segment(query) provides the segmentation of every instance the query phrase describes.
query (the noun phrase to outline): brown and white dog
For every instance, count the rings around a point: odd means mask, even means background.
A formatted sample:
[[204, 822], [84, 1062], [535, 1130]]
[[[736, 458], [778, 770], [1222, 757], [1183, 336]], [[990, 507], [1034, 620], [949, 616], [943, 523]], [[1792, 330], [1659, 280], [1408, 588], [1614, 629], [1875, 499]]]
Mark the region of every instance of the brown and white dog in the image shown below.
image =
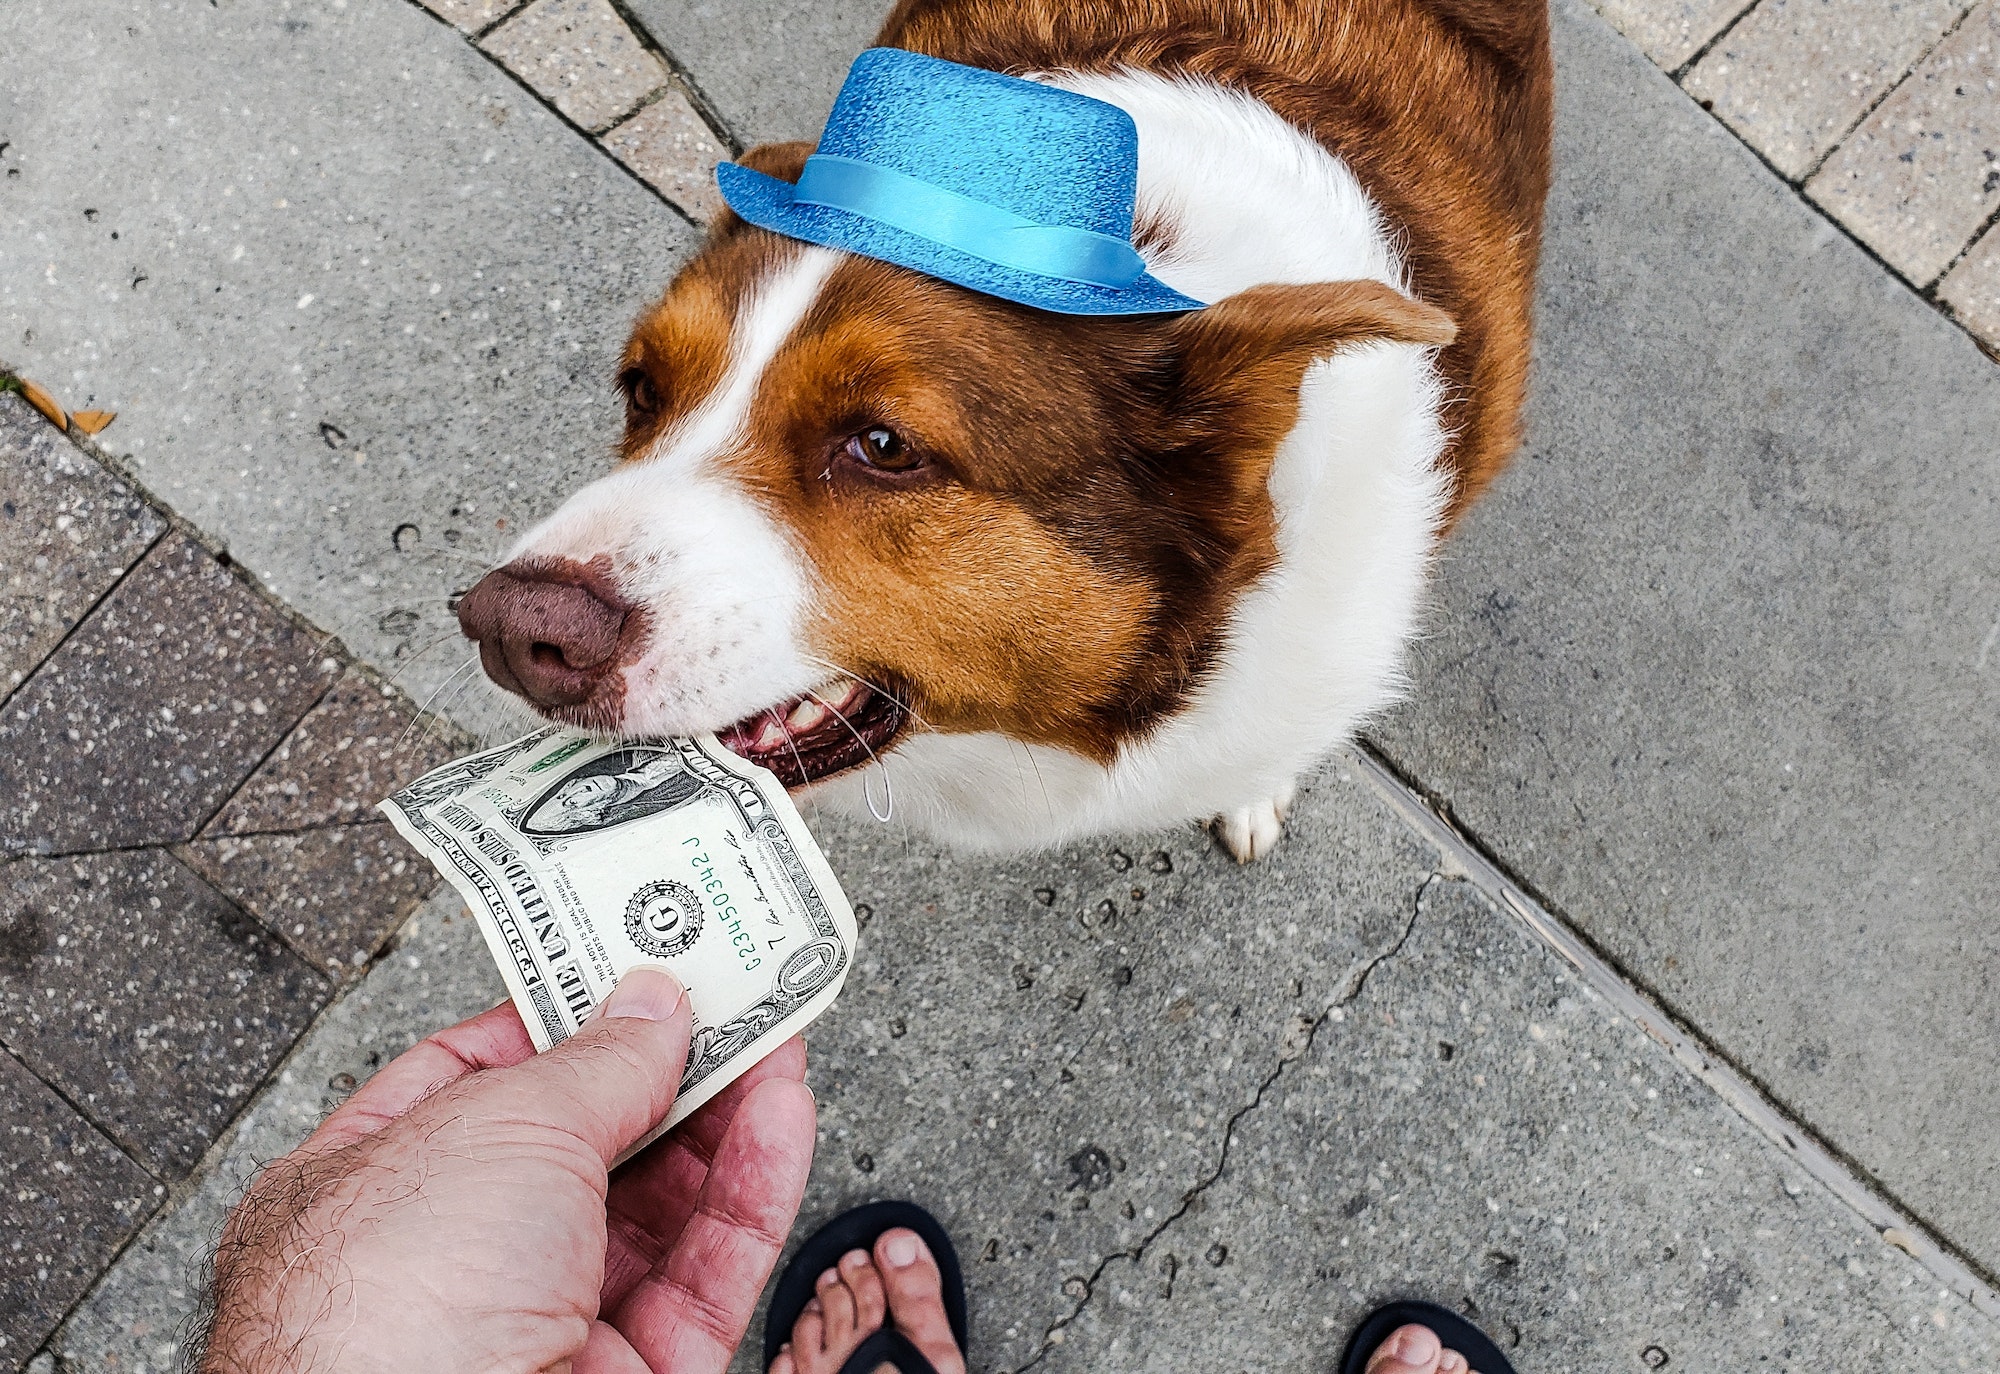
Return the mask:
[[[489, 674], [551, 719], [633, 736], [712, 732], [822, 803], [863, 804], [870, 757], [883, 755], [896, 816], [952, 842], [986, 848], [1038, 846], [1093, 832], [1213, 818], [1227, 848], [1246, 861], [1275, 844], [1296, 777], [1393, 697], [1437, 541], [1515, 449], [1530, 347], [1531, 298], [1548, 169], [1552, 94], [1545, 0], [903, 0], [878, 42], [1056, 84], [1122, 106], [1139, 128], [1137, 243], [1153, 275], [1210, 307], [1170, 316], [1066, 316], [1015, 305], [870, 259], [792, 241], [722, 213], [704, 246], [632, 332], [618, 377], [629, 406], [620, 467], [574, 495], [460, 604]], [[795, 180], [809, 145], [755, 148], [745, 164]]]

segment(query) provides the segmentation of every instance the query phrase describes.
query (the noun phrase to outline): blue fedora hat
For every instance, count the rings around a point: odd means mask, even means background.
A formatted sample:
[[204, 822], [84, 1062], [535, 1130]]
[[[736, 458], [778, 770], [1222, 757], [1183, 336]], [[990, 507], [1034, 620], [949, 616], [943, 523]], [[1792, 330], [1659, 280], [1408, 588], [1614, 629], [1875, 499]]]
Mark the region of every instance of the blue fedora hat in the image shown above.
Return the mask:
[[1132, 243], [1138, 132], [1128, 113], [1111, 104], [1050, 86], [898, 49], [863, 51], [851, 67], [817, 148], [795, 185], [730, 162], [716, 168], [721, 195], [739, 217], [779, 234], [893, 263], [982, 293], [1065, 314], [1136, 314], [1200, 309], [1203, 304], [1152, 278]]

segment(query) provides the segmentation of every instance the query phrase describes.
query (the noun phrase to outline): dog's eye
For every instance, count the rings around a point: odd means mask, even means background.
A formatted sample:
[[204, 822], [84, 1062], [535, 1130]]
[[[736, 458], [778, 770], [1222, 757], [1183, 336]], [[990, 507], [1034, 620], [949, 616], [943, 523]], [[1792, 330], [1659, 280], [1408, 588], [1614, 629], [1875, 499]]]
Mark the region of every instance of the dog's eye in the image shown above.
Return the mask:
[[630, 368], [620, 375], [619, 384], [625, 393], [628, 407], [635, 417], [646, 417], [655, 414], [660, 408], [659, 393], [650, 376], [639, 368]]
[[908, 472], [922, 465], [922, 456], [892, 430], [876, 425], [849, 437], [845, 444], [845, 451], [853, 460], [871, 469], [893, 473]]

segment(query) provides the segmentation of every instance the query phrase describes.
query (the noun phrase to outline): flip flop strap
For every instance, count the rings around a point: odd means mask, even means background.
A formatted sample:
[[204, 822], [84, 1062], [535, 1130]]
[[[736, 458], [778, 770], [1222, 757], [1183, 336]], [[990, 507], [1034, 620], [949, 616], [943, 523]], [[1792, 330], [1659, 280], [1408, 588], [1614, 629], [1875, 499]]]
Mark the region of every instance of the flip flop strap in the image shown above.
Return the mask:
[[901, 1332], [891, 1327], [884, 1327], [871, 1334], [855, 1350], [841, 1368], [840, 1374], [871, 1374], [883, 1363], [891, 1364], [903, 1374], [937, 1374], [935, 1367]]

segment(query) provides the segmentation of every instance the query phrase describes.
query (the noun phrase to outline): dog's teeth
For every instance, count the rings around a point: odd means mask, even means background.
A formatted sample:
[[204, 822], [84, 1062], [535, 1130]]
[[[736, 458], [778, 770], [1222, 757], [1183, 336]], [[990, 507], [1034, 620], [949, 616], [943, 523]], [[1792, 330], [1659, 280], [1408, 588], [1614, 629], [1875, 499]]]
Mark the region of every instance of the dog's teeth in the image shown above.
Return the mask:
[[861, 704], [861, 699], [868, 690], [860, 683], [849, 683], [836, 708], [844, 714], [849, 714]]
[[787, 736], [782, 725], [773, 715], [767, 713], [760, 719], [756, 736], [752, 748], [760, 752], [776, 749], [786, 744]]
[[809, 698], [798, 703], [791, 712], [788, 718], [788, 724], [795, 731], [808, 731], [817, 727], [828, 718], [828, 711], [817, 701]]

